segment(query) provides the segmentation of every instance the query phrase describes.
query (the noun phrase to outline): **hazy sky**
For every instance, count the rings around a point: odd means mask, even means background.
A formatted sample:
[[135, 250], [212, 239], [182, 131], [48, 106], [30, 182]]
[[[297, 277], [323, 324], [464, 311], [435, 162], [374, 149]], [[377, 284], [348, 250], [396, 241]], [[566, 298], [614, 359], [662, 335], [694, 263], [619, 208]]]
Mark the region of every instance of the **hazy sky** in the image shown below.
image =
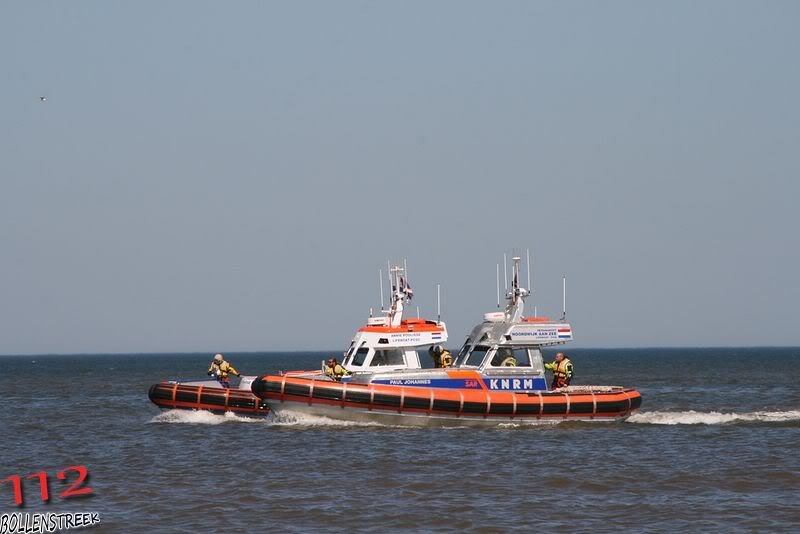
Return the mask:
[[800, 200], [800, 2], [443, 2], [96, 2], [0, 2], [0, 353], [343, 349], [372, 306], [379, 307], [378, 271], [388, 259], [408, 258], [411, 282], [424, 315], [435, 316], [435, 284], [440, 283], [453, 348], [495, 303], [495, 265], [504, 252], [534, 250], [535, 300], [541, 314], [559, 315], [561, 273], [569, 276], [569, 314], [579, 346], [799, 344]]

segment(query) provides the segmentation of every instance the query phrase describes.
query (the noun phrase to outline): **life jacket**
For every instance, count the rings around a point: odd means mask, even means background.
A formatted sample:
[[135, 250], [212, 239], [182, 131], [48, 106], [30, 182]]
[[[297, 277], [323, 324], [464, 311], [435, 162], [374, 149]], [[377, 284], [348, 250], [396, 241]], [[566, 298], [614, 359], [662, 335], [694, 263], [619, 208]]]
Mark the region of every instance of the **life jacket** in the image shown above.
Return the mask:
[[446, 349], [443, 350], [443, 352], [437, 355], [432, 348], [429, 351], [429, 355], [433, 360], [436, 368], [444, 368], [451, 367], [453, 363], [453, 359], [452, 355], [450, 351]]
[[327, 366], [325, 370], [325, 374], [339, 381], [343, 376], [350, 376], [351, 372], [344, 368], [344, 367], [337, 363], [334, 367]]
[[215, 371], [219, 378], [225, 379], [230, 374], [239, 375], [238, 371], [230, 364], [227, 361], [223, 360], [222, 363], [212, 362], [212, 363], [208, 371], [214, 373]]
[[444, 350], [440, 356], [439, 361], [441, 368], [447, 368], [452, 366], [453, 362], [453, 358], [451, 352], [448, 350]]
[[566, 357], [560, 362], [553, 362], [552, 366], [553, 372], [555, 377], [560, 378], [566, 379], [571, 378], [572, 374], [572, 368], [571, 361]]

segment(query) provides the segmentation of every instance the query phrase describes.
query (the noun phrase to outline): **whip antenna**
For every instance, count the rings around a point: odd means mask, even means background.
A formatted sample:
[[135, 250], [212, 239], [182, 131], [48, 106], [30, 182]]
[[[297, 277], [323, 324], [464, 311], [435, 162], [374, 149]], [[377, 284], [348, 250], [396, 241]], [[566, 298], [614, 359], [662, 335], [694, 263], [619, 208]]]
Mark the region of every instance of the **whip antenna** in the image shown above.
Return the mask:
[[508, 290], [507, 269], [507, 256], [504, 252], [504, 287], [507, 292]]
[[562, 277], [562, 315], [561, 320], [564, 321], [566, 317], [566, 277], [564, 274]]
[[531, 282], [531, 278], [530, 249], [526, 249], [526, 257], [527, 279], [527, 283], [530, 295], [531, 293], [532, 295], [533, 289]]
[[499, 273], [499, 264], [500, 263], [496, 264], [496, 280], [497, 302], [497, 307], [500, 308], [500, 294]]
[[379, 275], [380, 291], [381, 311], [385, 310], [384, 309], [384, 303], [383, 284], [382, 271], [383, 270], [379, 269]]
[[394, 296], [394, 292], [395, 290], [392, 278], [391, 261], [387, 259], [387, 276], [389, 281], [390, 295], [390, 302], [393, 302]]
[[441, 308], [440, 289], [440, 284], [437, 284], [437, 323], [441, 323]]

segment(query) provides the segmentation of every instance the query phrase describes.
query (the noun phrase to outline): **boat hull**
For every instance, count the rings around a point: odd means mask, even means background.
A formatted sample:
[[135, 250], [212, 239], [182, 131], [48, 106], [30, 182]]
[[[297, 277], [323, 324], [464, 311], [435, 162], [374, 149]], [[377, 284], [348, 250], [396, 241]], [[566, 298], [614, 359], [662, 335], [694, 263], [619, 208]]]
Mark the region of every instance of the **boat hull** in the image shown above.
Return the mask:
[[345, 383], [286, 376], [265, 375], [255, 380], [252, 386], [253, 393], [266, 402], [276, 415], [297, 414], [326, 417], [340, 420], [422, 426], [488, 426], [506, 423], [553, 423], [568, 420], [591, 421], [608, 421], [623, 420], [637, 411], [641, 405], [641, 395], [637, 390], [620, 388], [607, 388], [595, 391], [588, 388], [576, 392], [562, 391], [502, 392], [479, 389], [466, 390]]
[[216, 413], [234, 412], [238, 415], [253, 417], [261, 417], [266, 416], [271, 412], [266, 401], [257, 398], [251, 391], [208, 385], [193, 385], [174, 382], [161, 382], [151, 386], [148, 395], [151, 401], [162, 409], [204, 410]]

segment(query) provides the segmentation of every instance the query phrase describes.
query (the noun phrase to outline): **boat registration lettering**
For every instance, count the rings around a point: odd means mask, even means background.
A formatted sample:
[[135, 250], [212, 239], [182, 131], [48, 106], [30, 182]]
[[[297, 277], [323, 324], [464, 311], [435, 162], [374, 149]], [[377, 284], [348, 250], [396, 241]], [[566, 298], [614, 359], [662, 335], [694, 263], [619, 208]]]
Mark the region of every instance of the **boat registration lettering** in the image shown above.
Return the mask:
[[522, 379], [514, 378], [512, 379], [489, 379], [489, 389], [494, 390], [534, 390], [534, 384], [533, 379]]

